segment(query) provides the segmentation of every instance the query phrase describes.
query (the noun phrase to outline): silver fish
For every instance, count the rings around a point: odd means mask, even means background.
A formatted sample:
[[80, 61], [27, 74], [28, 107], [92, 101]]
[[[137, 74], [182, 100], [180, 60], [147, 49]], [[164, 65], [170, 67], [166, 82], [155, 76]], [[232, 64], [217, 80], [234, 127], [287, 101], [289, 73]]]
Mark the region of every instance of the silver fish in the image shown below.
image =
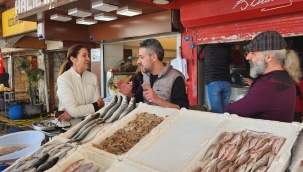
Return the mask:
[[128, 103], [127, 96], [123, 96], [123, 99], [121, 104], [119, 108], [115, 111], [111, 117], [106, 120], [106, 123], [110, 123], [118, 119], [122, 112], [123, 112], [127, 109], [128, 105]]
[[75, 141], [79, 141], [84, 139], [92, 129], [98, 125], [100, 124], [97, 123], [95, 124], [94, 124], [86, 129], [87, 130], [84, 130], [80, 136], [74, 139]]
[[116, 105], [118, 100], [118, 96], [116, 95], [115, 94], [109, 104], [105, 106], [96, 112], [100, 113], [100, 118], [103, 118], [108, 111], [114, 106]]
[[82, 165], [73, 172], [84, 172], [89, 169], [93, 166], [93, 163], [87, 163], [89, 164], [84, 164]]
[[217, 144], [213, 150], [211, 157], [211, 159], [212, 159], [216, 158], [219, 152], [221, 145], [222, 144], [218, 143]]
[[278, 154], [276, 153], [278, 153], [285, 142], [286, 140], [286, 138], [281, 138], [283, 137], [279, 138], [279, 140], [275, 148], [274, 149], [274, 153]]
[[210, 146], [206, 152], [204, 156], [201, 160], [202, 162], [202, 160], [207, 158], [211, 156], [214, 148], [215, 148], [216, 145], [214, 144]]
[[226, 165], [230, 163], [230, 161], [224, 160], [223, 161], [219, 161], [218, 166], [217, 164], [218, 171], [221, 171]]
[[120, 106], [122, 101], [122, 97], [120, 96], [118, 96], [118, 98], [117, 102], [113, 107], [109, 109], [103, 118], [106, 120], [106, 119], [110, 118], [113, 114]]
[[103, 119], [101, 118], [97, 118], [99, 119], [95, 119], [89, 122], [82, 127], [78, 132], [79, 133], [77, 133], [70, 139], [74, 139], [80, 136], [84, 130], [85, 130], [90, 126], [97, 122], [103, 121]]
[[91, 121], [99, 117], [100, 115], [100, 113], [96, 113], [96, 114], [90, 116], [92, 117], [89, 117], [83, 121], [79, 124], [78, 125], [77, 127], [73, 132], [68, 138], [70, 139], [74, 136], [79, 132], [79, 129], [80, 131], [82, 127]]
[[119, 120], [126, 116], [128, 114], [133, 110], [135, 109], [136, 105], [136, 100], [134, 97], [132, 98], [131, 99], [128, 106], [124, 112], [122, 112], [118, 119]]

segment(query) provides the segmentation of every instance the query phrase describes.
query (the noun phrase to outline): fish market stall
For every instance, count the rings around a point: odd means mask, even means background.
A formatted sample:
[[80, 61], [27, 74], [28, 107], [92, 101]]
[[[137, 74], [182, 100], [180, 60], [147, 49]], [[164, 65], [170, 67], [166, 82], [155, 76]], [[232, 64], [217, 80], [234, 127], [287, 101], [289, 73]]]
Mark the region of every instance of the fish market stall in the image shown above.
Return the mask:
[[[291, 155], [291, 150], [303, 125], [296, 122], [288, 123], [239, 117], [238, 115], [220, 114], [184, 109], [180, 110], [155, 106], [139, 103], [139, 106], [120, 119], [116, 118], [113, 122], [102, 119], [107, 112], [102, 109], [93, 115], [89, 115], [85, 120], [73, 127], [65, 133], [61, 133], [39, 149], [27, 156], [20, 159], [5, 171], [32, 165], [27, 170], [38, 168], [48, 171], [63, 171], [67, 169], [72, 171], [81, 170], [117, 172], [117, 171], [130, 172], [142, 171], [151, 172], [159, 171], [163, 172], [178, 171], [206, 171], [220, 167], [222, 172], [224, 168], [232, 171], [238, 169], [245, 171], [261, 170], [271, 172], [282, 172], [288, 167]], [[98, 129], [91, 128], [83, 140], [76, 141], [76, 135], [80, 136], [79, 131], [84, 132], [87, 126], [96, 125]], [[300, 161], [296, 161], [294, 170], [301, 169]]]

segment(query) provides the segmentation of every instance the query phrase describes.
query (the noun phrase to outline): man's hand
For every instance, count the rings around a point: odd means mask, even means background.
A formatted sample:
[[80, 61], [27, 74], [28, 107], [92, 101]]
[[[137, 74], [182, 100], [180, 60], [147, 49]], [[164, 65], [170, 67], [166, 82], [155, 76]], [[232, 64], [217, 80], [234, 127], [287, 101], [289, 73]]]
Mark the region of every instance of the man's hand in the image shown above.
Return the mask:
[[58, 118], [58, 122], [59, 120], [60, 122], [63, 121], [69, 121], [73, 118], [65, 109], [65, 112], [61, 114]]
[[156, 104], [157, 104], [157, 102], [159, 98], [154, 91], [150, 86], [151, 85], [146, 84], [142, 84], [143, 90], [143, 95], [147, 101], [152, 102]]
[[116, 87], [120, 90], [118, 91], [124, 95], [128, 95], [132, 90], [132, 82], [128, 83], [130, 84], [125, 83], [123, 80], [119, 80], [115, 83]]
[[243, 78], [243, 83], [248, 84], [250, 87], [251, 85], [254, 81], [252, 79], [248, 78]]

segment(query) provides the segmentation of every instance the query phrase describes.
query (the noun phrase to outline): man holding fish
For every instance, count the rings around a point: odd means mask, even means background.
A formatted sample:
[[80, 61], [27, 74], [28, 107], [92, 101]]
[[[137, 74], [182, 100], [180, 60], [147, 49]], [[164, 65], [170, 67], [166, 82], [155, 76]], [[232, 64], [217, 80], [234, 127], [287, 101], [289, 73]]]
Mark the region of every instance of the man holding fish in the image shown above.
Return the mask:
[[294, 116], [296, 96], [296, 92], [295, 83], [298, 83], [301, 75], [299, 63], [299, 59], [295, 51], [286, 49], [287, 44], [282, 36], [277, 31], [266, 31], [255, 36], [249, 44], [243, 48], [246, 50], [246, 58], [250, 64], [250, 74], [252, 77], [257, 79], [252, 86], [246, 96], [236, 102], [230, 103], [226, 106], [225, 111], [230, 113], [239, 115], [239, 116], [278, 121], [285, 122], [291, 122], [294, 120]]

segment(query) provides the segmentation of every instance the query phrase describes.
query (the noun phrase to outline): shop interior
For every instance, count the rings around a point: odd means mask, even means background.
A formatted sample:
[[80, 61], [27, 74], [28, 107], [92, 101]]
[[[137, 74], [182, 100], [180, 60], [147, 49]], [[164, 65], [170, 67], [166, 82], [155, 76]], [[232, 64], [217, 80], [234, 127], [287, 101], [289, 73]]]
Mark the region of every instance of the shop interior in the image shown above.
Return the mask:
[[[229, 42], [225, 44], [234, 44], [232, 45], [239, 44], [240, 46], [240, 50], [243, 60], [243, 62], [241, 66], [237, 66], [233, 64], [230, 64], [230, 72], [231, 80], [232, 92], [231, 99], [237, 99], [241, 98], [246, 94], [249, 89], [249, 86], [242, 83], [241, 78], [242, 77], [250, 77], [249, 74], [249, 63], [245, 59], [244, 55], [245, 51], [242, 47], [246, 45], [251, 41], [240, 41], [238, 42]], [[198, 106], [202, 106], [206, 104], [210, 107], [207, 95], [204, 79], [204, 60], [198, 60]], [[302, 68], [303, 46], [303, 36], [298, 36], [300, 37], [289, 37], [285, 38], [285, 39], [287, 43], [287, 49], [291, 49], [295, 50], [298, 54], [300, 58], [301, 62], [301, 68]], [[205, 46], [207, 44], [201, 44], [203, 45], [198, 45], [198, 50], [199, 54]]]

